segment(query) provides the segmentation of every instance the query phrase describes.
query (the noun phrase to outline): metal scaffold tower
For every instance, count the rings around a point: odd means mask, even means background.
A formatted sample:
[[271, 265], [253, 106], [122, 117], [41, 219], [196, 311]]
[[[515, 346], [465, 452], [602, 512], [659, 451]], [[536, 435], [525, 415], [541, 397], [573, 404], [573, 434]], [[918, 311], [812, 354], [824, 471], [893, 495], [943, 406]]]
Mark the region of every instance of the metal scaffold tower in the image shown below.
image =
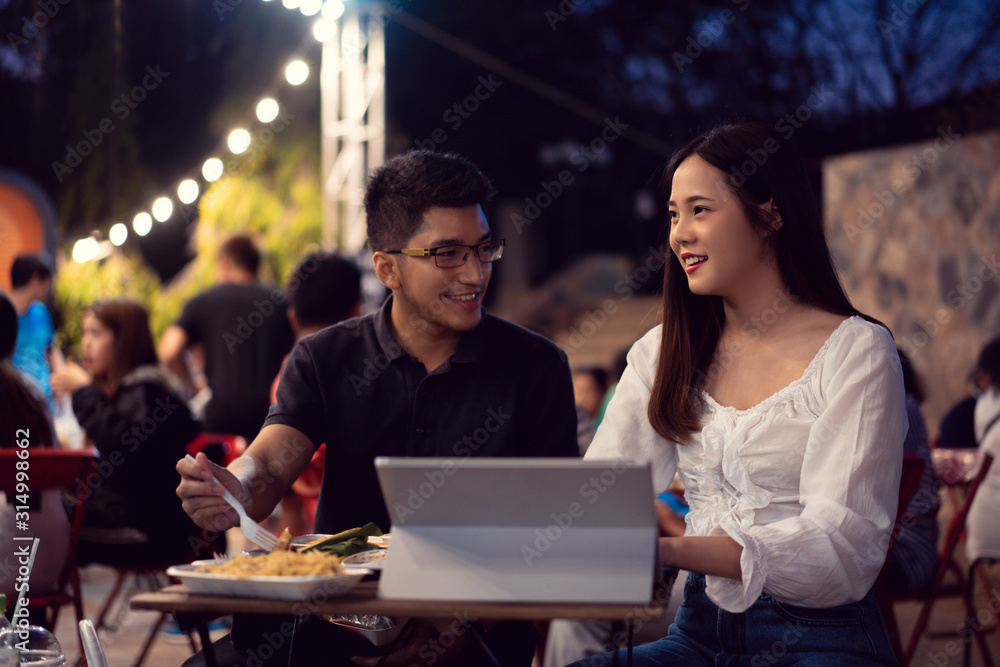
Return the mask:
[[366, 174], [383, 162], [385, 147], [385, 26], [390, 17], [384, 4], [345, 0], [343, 15], [336, 20], [336, 33], [323, 44], [321, 74], [322, 128], [323, 246], [346, 253], [356, 253], [363, 247], [366, 237], [363, 198]]

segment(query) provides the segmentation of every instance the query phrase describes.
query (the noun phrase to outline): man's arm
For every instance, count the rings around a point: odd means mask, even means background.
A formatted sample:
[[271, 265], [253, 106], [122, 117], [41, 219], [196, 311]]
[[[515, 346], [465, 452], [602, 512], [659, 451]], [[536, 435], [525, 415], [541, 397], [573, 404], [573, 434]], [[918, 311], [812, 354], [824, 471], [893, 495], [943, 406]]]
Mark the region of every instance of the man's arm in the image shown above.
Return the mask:
[[165, 331], [161, 339], [158, 350], [158, 355], [161, 361], [177, 376], [192, 395], [198, 392], [199, 388], [195, 384], [183, 359], [183, 354], [188, 345], [188, 335], [184, 329], [176, 325], [171, 325]]
[[315, 450], [313, 443], [297, 429], [282, 425], [269, 425], [264, 427], [244, 453], [226, 468], [214, 464], [202, 453], [197, 454], [196, 463], [182, 458], [175, 467], [182, 477], [177, 492], [185, 511], [199, 527], [220, 531], [239, 525], [239, 516], [222, 498], [222, 484], [242, 502], [249, 516], [258, 521], [266, 518], [305, 468]]

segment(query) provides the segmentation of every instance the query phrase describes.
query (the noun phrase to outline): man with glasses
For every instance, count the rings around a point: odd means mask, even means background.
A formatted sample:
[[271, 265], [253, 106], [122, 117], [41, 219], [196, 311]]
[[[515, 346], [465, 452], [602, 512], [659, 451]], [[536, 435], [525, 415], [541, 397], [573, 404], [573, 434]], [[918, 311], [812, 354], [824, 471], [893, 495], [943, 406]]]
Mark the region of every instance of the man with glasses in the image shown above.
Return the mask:
[[[491, 184], [473, 164], [456, 156], [420, 151], [394, 158], [372, 173], [365, 196], [369, 242], [376, 274], [392, 293], [377, 313], [337, 324], [298, 342], [282, 373], [277, 398], [260, 433], [244, 455], [225, 471], [199, 456], [199, 465], [181, 460], [176, 467], [183, 477], [178, 492], [188, 513], [202, 527], [220, 531], [238, 525], [238, 516], [221, 499], [221, 490], [208, 476], [211, 469], [257, 520], [265, 519], [304, 467], [318, 444], [327, 442], [326, 466], [315, 523], [317, 532], [334, 533], [373, 521], [386, 531], [400, 510], [385, 507], [374, 467], [375, 456], [578, 456], [574, 399], [566, 356], [545, 338], [483, 312], [483, 301], [495, 261], [503, 255], [503, 239], [494, 239], [482, 207], [492, 196]], [[437, 631], [430, 622], [421, 623], [415, 636], [383, 664], [390, 665], [491, 665], [474, 640]], [[295, 665], [309, 665], [306, 655], [323, 665], [377, 664], [377, 657], [350, 662], [359, 649], [342, 637], [330, 638], [328, 624], [313, 620], [295, 638]], [[531, 625], [504, 621], [486, 630], [487, 642], [502, 665], [530, 665], [535, 638]], [[218, 641], [223, 664], [244, 664], [251, 652], [258, 657], [263, 629], [244, 632], [236, 619], [232, 643]], [[269, 649], [277, 663], [287, 664], [287, 651]]]

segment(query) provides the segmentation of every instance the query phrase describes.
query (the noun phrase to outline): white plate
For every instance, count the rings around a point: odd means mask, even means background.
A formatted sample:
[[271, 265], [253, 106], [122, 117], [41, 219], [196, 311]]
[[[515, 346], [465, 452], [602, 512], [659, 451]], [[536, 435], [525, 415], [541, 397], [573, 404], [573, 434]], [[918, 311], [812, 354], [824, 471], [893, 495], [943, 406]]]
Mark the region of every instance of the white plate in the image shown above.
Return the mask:
[[369, 573], [363, 569], [354, 569], [340, 574], [316, 576], [257, 576], [240, 578], [195, 570], [214, 561], [206, 560], [184, 565], [171, 566], [167, 571], [168, 575], [180, 579], [192, 593], [229, 596], [291, 600], [305, 600], [318, 593], [328, 596], [336, 596], [346, 594]]
[[388, 552], [386, 549], [377, 549], [356, 553], [343, 559], [340, 564], [346, 569], [363, 568], [371, 570], [382, 570], [382, 563]]

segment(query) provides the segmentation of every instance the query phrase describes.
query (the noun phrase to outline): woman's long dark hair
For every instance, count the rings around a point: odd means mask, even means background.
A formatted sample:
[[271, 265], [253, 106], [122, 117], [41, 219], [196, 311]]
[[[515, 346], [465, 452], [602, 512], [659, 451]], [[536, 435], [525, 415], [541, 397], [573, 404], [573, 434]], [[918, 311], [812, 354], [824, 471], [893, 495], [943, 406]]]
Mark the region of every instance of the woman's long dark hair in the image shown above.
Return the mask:
[[[768, 233], [782, 280], [796, 301], [846, 316], [861, 315], [850, 302], [835, 271], [825, 237], [820, 212], [800, 158], [793, 145], [770, 133], [764, 126], [754, 123], [718, 126], [696, 138], [673, 155], [664, 172], [663, 186], [669, 192], [674, 174], [684, 160], [694, 154], [723, 173], [726, 185], [739, 202], [752, 227], [763, 234]], [[724, 321], [722, 299], [717, 296], [698, 296], [689, 289], [686, 275], [678, 261], [668, 261], [664, 281], [662, 338], [656, 376], [647, 410], [652, 427], [663, 437], [681, 443], [701, 428], [698, 392], [711, 363]], [[777, 231], [759, 206], [773, 199], [783, 223]]]
[[121, 299], [95, 302], [89, 310], [98, 320], [114, 334], [113, 357], [110, 368], [99, 376], [94, 376], [94, 383], [106, 396], [111, 397], [116, 393], [125, 375], [141, 365], [156, 365], [158, 361], [153, 340], [148, 323], [148, 313], [142, 305], [132, 300]]

